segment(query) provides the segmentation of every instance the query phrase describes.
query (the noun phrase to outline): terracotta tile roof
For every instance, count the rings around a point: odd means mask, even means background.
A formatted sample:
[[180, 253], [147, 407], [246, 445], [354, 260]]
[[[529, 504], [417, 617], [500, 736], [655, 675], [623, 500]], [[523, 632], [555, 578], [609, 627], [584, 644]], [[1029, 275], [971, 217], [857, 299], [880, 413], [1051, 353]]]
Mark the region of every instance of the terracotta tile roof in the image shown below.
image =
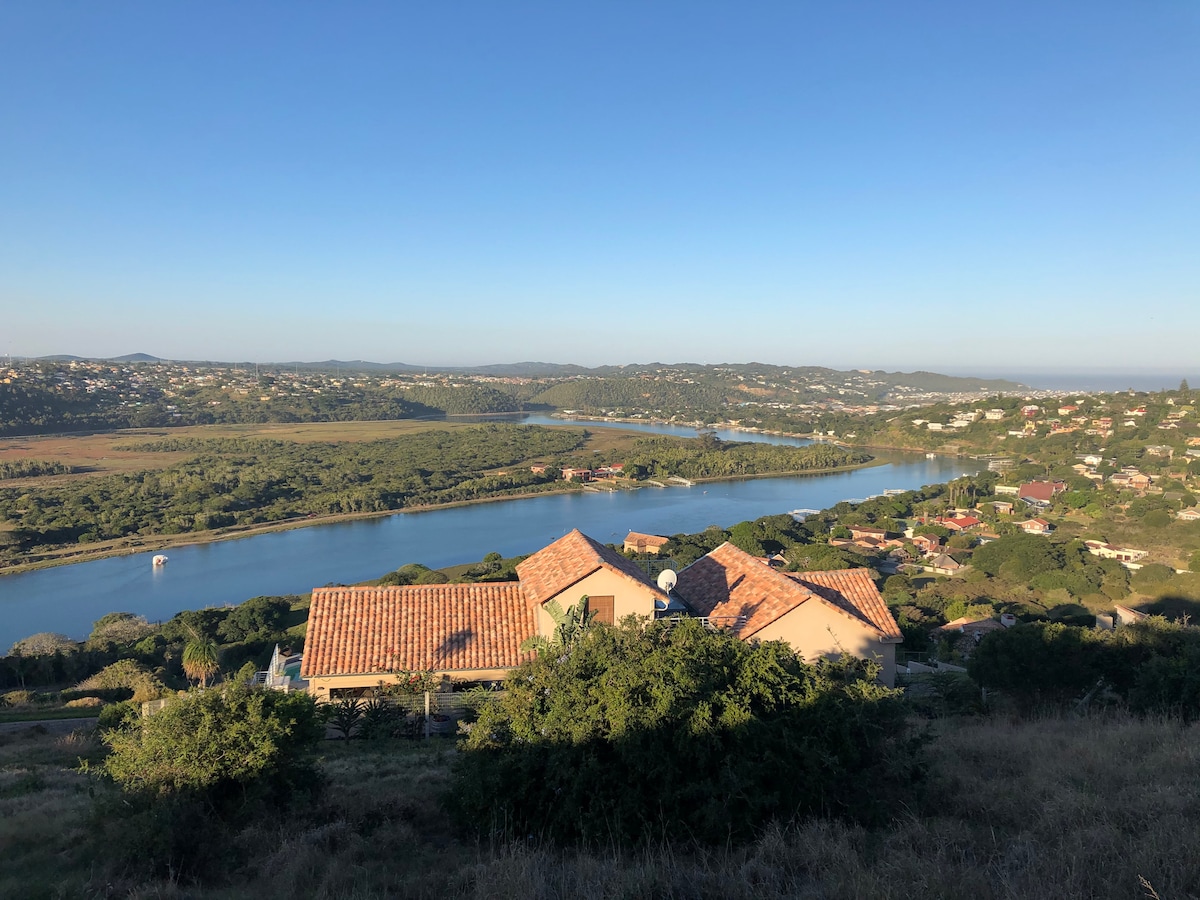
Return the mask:
[[680, 572], [675, 591], [699, 615], [714, 618], [745, 616], [745, 622], [730, 626], [739, 637], [748, 638], [806, 601], [823, 601], [876, 632], [885, 640], [901, 640], [902, 634], [874, 584], [868, 569], [794, 573], [779, 572], [727, 542]]
[[524, 657], [518, 648], [524, 639], [536, 633], [535, 613], [518, 583], [508, 582], [387, 587], [320, 588], [313, 591], [301, 677], [384, 672], [395, 669], [447, 671], [516, 667]]
[[[812, 592], [730, 543], [726, 542], [679, 572], [675, 591], [697, 615], [720, 619], [729, 617], [732, 630], [740, 637], [747, 638], [814, 596]], [[741, 623], [734, 624], [732, 619], [745, 617]]]
[[668, 597], [636, 564], [575, 529], [563, 537], [529, 557], [517, 566], [517, 572], [525, 597], [532, 603], [541, 604], [601, 568], [606, 568], [623, 576], [650, 590], [657, 598], [666, 601]]
[[635, 532], [631, 531], [624, 539], [625, 545], [632, 544], [639, 546], [643, 546], [659, 548], [670, 542], [669, 538], [657, 535]]
[[1020, 485], [1018, 495], [1022, 499], [1027, 498], [1050, 502], [1055, 495], [1066, 488], [1062, 482], [1032, 482]]
[[903, 640], [903, 634], [875, 585], [869, 569], [855, 569], [811, 572], [787, 573], [790, 577], [830, 602], [870, 624], [886, 639]]
[[956, 517], [944, 517], [938, 521], [945, 526], [961, 529], [965, 529], [982, 524], [980, 519], [971, 516], [960, 516]]

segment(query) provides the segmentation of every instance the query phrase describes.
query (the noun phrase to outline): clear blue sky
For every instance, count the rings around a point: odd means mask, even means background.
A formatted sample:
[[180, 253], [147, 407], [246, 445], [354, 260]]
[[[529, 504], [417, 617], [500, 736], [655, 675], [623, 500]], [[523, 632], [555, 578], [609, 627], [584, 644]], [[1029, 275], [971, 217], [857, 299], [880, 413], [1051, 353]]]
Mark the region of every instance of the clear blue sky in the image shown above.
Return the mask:
[[140, 351], [175, 358], [271, 360], [336, 358], [452, 365], [537, 359], [589, 364], [688, 360], [942, 369], [1192, 366], [1200, 355], [1200, 9], [1197, 0], [1036, 2], [530, 3], [61, 3], [41, 0], [0, 6], [0, 353], [114, 355]]

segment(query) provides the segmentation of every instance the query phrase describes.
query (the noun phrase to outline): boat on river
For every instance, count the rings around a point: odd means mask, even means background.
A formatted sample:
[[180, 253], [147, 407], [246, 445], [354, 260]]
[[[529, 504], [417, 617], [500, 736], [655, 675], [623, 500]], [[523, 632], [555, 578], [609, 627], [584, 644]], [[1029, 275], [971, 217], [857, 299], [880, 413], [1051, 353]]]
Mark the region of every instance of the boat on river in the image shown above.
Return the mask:
[[152, 567], [160, 567], [165, 566], [169, 558], [164, 554], [158, 554], [153, 557], [152, 562]]

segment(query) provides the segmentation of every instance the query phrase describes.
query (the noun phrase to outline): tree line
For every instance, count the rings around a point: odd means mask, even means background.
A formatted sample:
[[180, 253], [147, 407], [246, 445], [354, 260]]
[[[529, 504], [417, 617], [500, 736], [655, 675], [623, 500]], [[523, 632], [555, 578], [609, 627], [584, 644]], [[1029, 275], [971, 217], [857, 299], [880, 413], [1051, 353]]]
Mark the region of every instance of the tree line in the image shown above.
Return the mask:
[[374, 442], [306, 443], [251, 439], [172, 439], [134, 446], [146, 452], [192, 452], [194, 457], [161, 470], [78, 479], [66, 484], [34, 488], [0, 488], [0, 518], [13, 526], [0, 536], [0, 560], [12, 562], [41, 547], [143, 535], [188, 533], [232, 526], [268, 523], [302, 516], [385, 511], [556, 488], [553, 474], [536, 474], [519, 464], [534, 459], [562, 457], [584, 446], [587, 431], [497, 424], [452, 431], [427, 431]]
[[862, 451], [849, 451], [831, 444], [816, 444], [800, 447], [760, 443], [725, 442], [709, 435], [698, 440], [667, 437], [648, 438], [637, 441], [625, 460], [625, 475], [635, 479], [682, 477], [690, 479], [721, 478], [839, 468], [869, 462], [872, 456]]

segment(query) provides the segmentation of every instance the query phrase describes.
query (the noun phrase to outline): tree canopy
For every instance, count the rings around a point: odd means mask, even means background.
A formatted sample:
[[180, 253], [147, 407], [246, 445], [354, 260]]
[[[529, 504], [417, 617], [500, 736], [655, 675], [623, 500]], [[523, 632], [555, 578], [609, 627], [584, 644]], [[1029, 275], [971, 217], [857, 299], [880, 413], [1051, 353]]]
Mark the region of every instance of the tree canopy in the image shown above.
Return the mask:
[[561, 653], [542, 654], [511, 673], [505, 694], [483, 708], [459, 754], [452, 806], [465, 824], [486, 831], [493, 828], [563, 840], [601, 841], [642, 839], [666, 832], [713, 842], [746, 839], [767, 821], [811, 813], [868, 816], [888, 791], [882, 773], [889, 748], [902, 730], [896, 692], [873, 683], [873, 666], [857, 661], [806, 663], [784, 643], [748, 643], [731, 634], [710, 631], [698, 622], [641, 624], [629, 620], [619, 626], [593, 625]]

